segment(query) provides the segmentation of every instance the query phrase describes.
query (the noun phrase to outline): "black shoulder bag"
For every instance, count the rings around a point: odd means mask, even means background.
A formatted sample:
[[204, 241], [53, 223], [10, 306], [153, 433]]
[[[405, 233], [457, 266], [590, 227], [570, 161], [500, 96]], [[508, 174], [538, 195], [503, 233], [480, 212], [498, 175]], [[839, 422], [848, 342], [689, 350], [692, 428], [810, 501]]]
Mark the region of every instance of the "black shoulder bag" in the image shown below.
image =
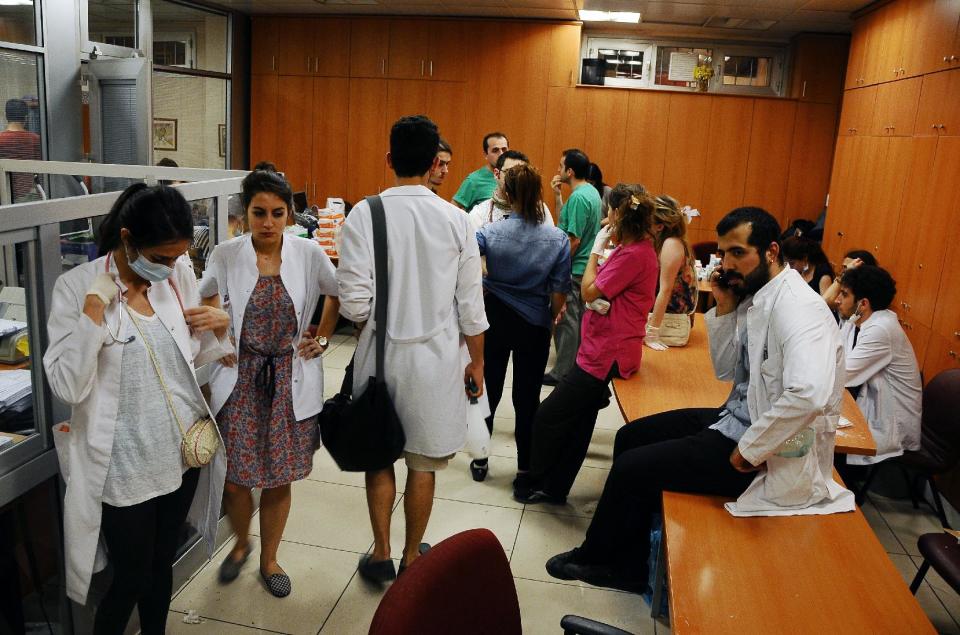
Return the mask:
[[318, 423], [322, 442], [341, 470], [351, 472], [376, 471], [390, 466], [401, 456], [405, 445], [405, 434], [384, 380], [384, 366], [387, 319], [388, 285], [386, 220], [383, 204], [380, 196], [369, 196], [366, 200], [371, 210], [374, 244], [376, 287], [375, 332], [376, 340], [376, 369], [374, 377], [370, 377], [367, 387], [357, 399], [352, 398], [352, 368], [339, 394], [328, 400], [318, 418]]

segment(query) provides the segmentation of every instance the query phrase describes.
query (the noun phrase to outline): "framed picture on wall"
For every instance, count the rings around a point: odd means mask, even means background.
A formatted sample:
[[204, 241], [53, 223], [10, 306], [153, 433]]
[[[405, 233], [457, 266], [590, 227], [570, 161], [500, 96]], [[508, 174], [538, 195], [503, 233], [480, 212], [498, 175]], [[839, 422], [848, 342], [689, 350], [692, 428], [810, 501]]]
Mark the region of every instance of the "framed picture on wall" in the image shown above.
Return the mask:
[[153, 121], [153, 150], [177, 151], [177, 119], [169, 119], [155, 118]]
[[218, 124], [218, 139], [219, 157], [226, 157], [226, 151], [227, 141], [226, 128], [225, 124]]

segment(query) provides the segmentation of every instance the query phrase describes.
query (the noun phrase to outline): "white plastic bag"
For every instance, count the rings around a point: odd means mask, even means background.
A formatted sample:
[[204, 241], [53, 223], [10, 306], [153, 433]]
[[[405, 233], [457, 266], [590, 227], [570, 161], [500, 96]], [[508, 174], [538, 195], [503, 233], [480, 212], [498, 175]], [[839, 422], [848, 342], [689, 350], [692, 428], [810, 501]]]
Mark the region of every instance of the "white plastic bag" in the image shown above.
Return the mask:
[[482, 403], [474, 401], [467, 404], [467, 435], [464, 449], [474, 460], [489, 458], [491, 438], [485, 421], [485, 417], [483, 412]]

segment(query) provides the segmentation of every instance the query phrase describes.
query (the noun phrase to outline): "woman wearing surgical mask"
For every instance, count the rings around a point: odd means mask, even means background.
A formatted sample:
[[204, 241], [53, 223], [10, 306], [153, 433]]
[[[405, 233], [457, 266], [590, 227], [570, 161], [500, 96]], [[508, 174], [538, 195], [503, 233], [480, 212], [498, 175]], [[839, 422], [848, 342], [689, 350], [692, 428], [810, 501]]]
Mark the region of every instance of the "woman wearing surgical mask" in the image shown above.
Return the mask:
[[141, 630], [146, 634], [164, 634], [172, 588], [172, 566], [185, 518], [213, 545], [226, 465], [222, 445], [204, 467], [186, 467], [180, 442], [193, 423], [211, 416], [196, 379], [195, 369], [227, 352], [229, 318], [223, 310], [201, 304], [194, 272], [185, 254], [193, 238], [192, 211], [183, 196], [170, 187], [135, 184], [122, 193], [101, 226], [100, 257], [59, 276], [54, 289], [48, 327], [50, 345], [42, 361], [54, 395], [73, 407], [69, 425], [58, 427], [55, 440], [66, 485], [64, 519], [68, 596], [82, 604], [86, 602], [91, 575], [110, 561], [114, 578], [96, 611], [94, 634], [123, 634], [134, 606], [139, 610]]
[[[220, 565], [219, 577], [222, 584], [235, 580], [253, 548], [248, 537], [253, 507], [251, 488], [260, 488], [260, 574], [269, 593], [281, 598], [291, 593], [292, 583], [276, 559], [291, 504], [291, 482], [305, 478], [311, 472], [313, 455], [319, 443], [316, 417], [323, 405], [322, 354], [335, 327], [339, 309], [334, 266], [318, 243], [284, 232], [286, 226], [293, 223], [293, 194], [287, 182], [275, 172], [257, 169], [243, 179], [241, 201], [246, 213], [249, 233], [218, 245], [211, 254], [201, 285], [202, 296], [221, 297], [229, 306], [235, 339], [235, 350], [214, 367], [211, 377], [211, 405], [226, 443], [228, 462], [225, 504], [237, 540]], [[316, 339], [306, 333], [321, 295], [327, 295]]]
[[783, 242], [781, 247], [784, 257], [791, 268], [797, 271], [814, 291], [819, 295], [824, 294], [831, 285], [834, 278], [834, 272], [828, 260], [819, 243], [803, 237], [791, 237]]

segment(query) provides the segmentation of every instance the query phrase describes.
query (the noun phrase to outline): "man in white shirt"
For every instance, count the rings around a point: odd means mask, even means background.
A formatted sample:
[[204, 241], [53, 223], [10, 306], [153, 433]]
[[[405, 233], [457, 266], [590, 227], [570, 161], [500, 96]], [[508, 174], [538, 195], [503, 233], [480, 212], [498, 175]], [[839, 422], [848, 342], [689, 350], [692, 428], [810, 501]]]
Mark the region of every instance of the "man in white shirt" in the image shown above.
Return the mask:
[[847, 456], [847, 465], [868, 465], [901, 455], [906, 450], [920, 449], [921, 427], [922, 385], [915, 353], [894, 312], [888, 309], [896, 293], [895, 282], [887, 271], [877, 266], [862, 265], [845, 271], [839, 282], [840, 290], [834, 302], [842, 322], [841, 335], [845, 353], [846, 387], [854, 396], [869, 425], [877, 446], [876, 456]]
[[[504, 177], [504, 172], [517, 165], [529, 163], [528, 157], [522, 152], [515, 150], [507, 150], [501, 154], [497, 160], [494, 170], [494, 175], [497, 181], [497, 185], [492, 197], [475, 205], [469, 213], [469, 217], [475, 228], [479, 230], [486, 225], [501, 220], [510, 215], [510, 207], [506, 202], [506, 197], [503, 191]], [[553, 218], [547, 205], [543, 202], [544, 218], [543, 224], [550, 227], [555, 225]]]
[[[388, 305], [386, 325], [372, 322], [376, 300], [375, 266], [371, 209], [366, 200], [356, 203], [343, 227], [338, 278], [342, 316], [363, 325], [354, 359], [353, 395], [361, 395], [376, 370], [374, 330], [382, 328], [386, 331], [384, 378], [406, 437], [404, 456], [408, 469], [404, 499], [406, 538], [399, 571], [418, 557], [432, 506], [436, 471], [444, 468], [451, 457], [465, 445], [468, 401], [465, 386], [469, 379], [476, 384], [475, 396], [482, 394], [484, 373], [483, 334], [488, 327], [484, 308], [479, 248], [472, 225], [461, 210], [432, 193], [427, 186], [431, 169], [436, 167], [439, 136], [436, 125], [424, 116], [403, 117], [392, 126], [387, 163], [396, 175], [395, 186], [380, 193], [385, 212], [388, 253]], [[390, 550], [390, 522], [396, 494], [395, 472], [392, 466], [366, 474], [367, 498], [375, 540], [373, 552], [361, 558], [359, 573], [367, 580], [384, 583], [396, 576]]]

